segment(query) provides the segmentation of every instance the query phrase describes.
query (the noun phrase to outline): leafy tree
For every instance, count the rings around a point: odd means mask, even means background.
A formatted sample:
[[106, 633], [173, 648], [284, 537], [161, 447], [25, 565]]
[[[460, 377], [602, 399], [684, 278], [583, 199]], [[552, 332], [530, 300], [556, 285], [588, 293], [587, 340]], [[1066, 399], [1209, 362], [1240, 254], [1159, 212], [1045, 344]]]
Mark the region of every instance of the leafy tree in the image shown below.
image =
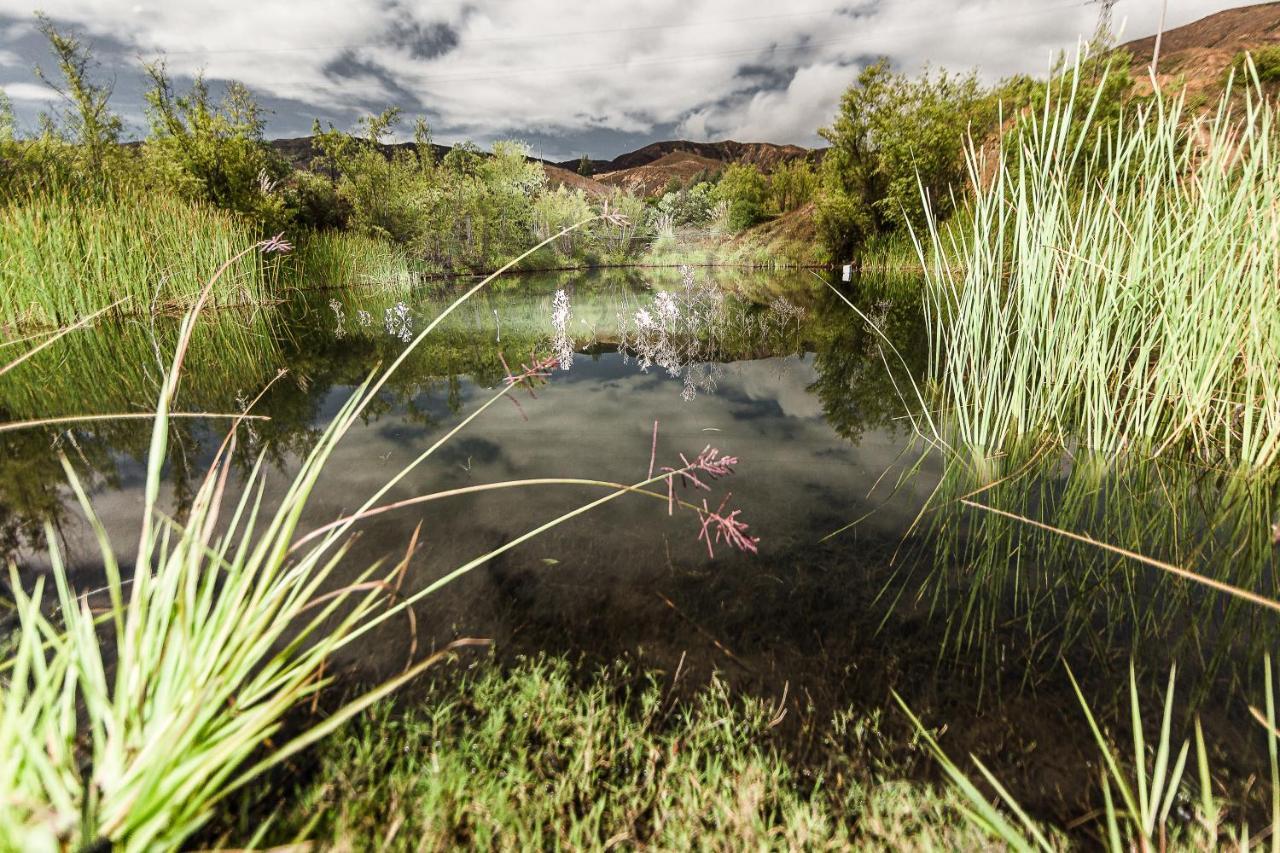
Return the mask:
[[4, 92], [0, 89], [0, 145], [9, 145], [15, 142], [15, 119], [11, 102]]
[[769, 176], [769, 205], [777, 214], [786, 213], [799, 208], [812, 198], [817, 182], [817, 177], [811, 164], [805, 159], [795, 159], [779, 165]]
[[265, 122], [262, 109], [244, 84], [230, 82], [220, 103], [214, 103], [205, 80], [198, 76], [187, 95], [176, 95], [161, 60], [145, 66], [153, 87], [146, 94], [151, 131], [144, 148], [144, 159], [153, 173], [178, 194], [241, 213], [262, 223], [265, 229], [278, 229], [286, 222], [285, 199], [276, 187], [287, 174], [287, 167], [263, 138]]
[[587, 177], [591, 176], [593, 173], [593, 168], [589, 157], [585, 154], [583, 154], [580, 159], [577, 169], [577, 173], [582, 176]]
[[725, 201], [729, 206], [728, 221], [731, 230], [742, 230], [763, 220], [768, 187], [766, 179], [753, 164], [732, 163], [725, 169], [716, 188], [717, 199]]
[[656, 207], [660, 213], [670, 215], [672, 225], [683, 225], [688, 224], [699, 225], [704, 223], [710, 218], [711, 209], [714, 204], [714, 186], [706, 182], [700, 182], [675, 192], [666, 193], [658, 202]]
[[119, 143], [123, 127], [122, 119], [110, 110], [109, 105], [114, 83], [96, 82], [90, 75], [92, 60], [88, 49], [79, 39], [60, 33], [47, 16], [37, 13], [37, 28], [47, 40], [56, 59], [60, 81], [56, 81], [37, 65], [35, 75], [60, 96], [66, 105], [58, 125], [52, 116], [42, 116], [42, 134], [46, 139], [61, 138], [73, 144], [79, 170], [94, 180], [104, 178], [110, 168], [121, 163], [123, 156]]
[[992, 125], [996, 114], [994, 99], [980, 87], [974, 73], [958, 76], [942, 71], [913, 80], [891, 71], [885, 59], [864, 69], [855, 83], [844, 93], [834, 123], [818, 132], [831, 144], [821, 165], [818, 217], [820, 231], [835, 257], [848, 257], [871, 236], [908, 225], [919, 227], [924, 219], [925, 197], [936, 215], [945, 216], [950, 210], [951, 190], [965, 177], [964, 142], [970, 132], [979, 137]]

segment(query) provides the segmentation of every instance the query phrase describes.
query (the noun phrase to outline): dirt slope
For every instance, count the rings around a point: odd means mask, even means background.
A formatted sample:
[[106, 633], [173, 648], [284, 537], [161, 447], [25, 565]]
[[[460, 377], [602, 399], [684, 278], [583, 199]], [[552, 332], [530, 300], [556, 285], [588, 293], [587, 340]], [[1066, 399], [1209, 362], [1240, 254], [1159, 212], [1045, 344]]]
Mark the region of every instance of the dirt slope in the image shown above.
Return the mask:
[[604, 184], [620, 187], [636, 195], [646, 196], [659, 194], [673, 178], [684, 184], [688, 184], [700, 175], [709, 176], [719, 172], [725, 167], [725, 162], [686, 152], [672, 152], [644, 165], [597, 174], [594, 179]]
[[[1162, 85], [1177, 83], [1181, 77], [1192, 92], [1212, 90], [1220, 86], [1224, 72], [1239, 52], [1280, 45], [1280, 1], [1224, 10], [1186, 25], [1166, 31], [1162, 39], [1158, 73], [1158, 78]], [[1155, 35], [1126, 43], [1120, 48], [1134, 54], [1133, 73], [1141, 81], [1145, 81], [1154, 51]]]
[[549, 185], [553, 188], [564, 186], [574, 189], [582, 189], [589, 195], [604, 196], [613, 192], [611, 187], [595, 179], [582, 176], [573, 171], [549, 164], [544, 163], [543, 168], [548, 180]]

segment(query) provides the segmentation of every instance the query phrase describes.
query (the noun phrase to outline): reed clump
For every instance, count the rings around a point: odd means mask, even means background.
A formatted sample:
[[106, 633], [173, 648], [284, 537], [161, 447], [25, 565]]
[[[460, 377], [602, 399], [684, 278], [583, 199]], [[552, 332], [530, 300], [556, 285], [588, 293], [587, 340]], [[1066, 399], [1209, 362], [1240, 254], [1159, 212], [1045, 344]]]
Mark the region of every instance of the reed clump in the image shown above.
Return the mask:
[[[35, 193], [0, 207], [0, 320], [0, 324], [49, 327], [67, 324], [125, 298], [120, 310], [135, 313], [191, 304], [204, 287], [209, 271], [259, 237], [254, 224], [236, 214], [166, 195], [132, 190], [79, 195], [66, 188]], [[209, 298], [213, 306], [260, 302], [268, 298], [279, 261], [243, 256], [219, 281]]]
[[1181, 96], [1153, 95], [1116, 124], [1095, 122], [1098, 101], [1081, 102], [1079, 69], [1050, 91], [1042, 109], [1018, 120], [999, 141], [992, 166], [972, 147], [968, 161], [974, 195], [963, 228], [942, 229], [933, 221], [917, 246], [925, 268], [933, 385], [958, 443], [992, 449], [1010, 437], [1029, 436], [1082, 444], [1111, 457], [1133, 448], [1156, 454], [1174, 450], [1229, 467], [1256, 468], [1272, 464], [1280, 452], [1280, 179], [1275, 105], [1263, 97], [1255, 81], [1241, 94], [1229, 86], [1213, 113], [1193, 114]]

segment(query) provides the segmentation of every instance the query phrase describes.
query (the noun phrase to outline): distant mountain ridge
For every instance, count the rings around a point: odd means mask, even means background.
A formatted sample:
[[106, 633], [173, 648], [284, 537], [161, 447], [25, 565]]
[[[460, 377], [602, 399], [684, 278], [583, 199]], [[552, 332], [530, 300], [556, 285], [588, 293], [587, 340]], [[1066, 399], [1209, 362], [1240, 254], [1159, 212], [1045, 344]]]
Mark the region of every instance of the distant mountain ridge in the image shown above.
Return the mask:
[[[817, 155], [817, 151], [796, 145], [726, 140], [715, 142], [700, 142], [681, 140], [671, 140], [651, 143], [633, 151], [624, 153], [610, 160], [590, 160], [593, 175], [631, 169], [651, 164], [672, 154], [688, 154], [725, 164], [732, 163], [750, 163], [766, 171], [781, 163]], [[580, 163], [580, 158], [553, 164], [562, 168], [576, 171]]]

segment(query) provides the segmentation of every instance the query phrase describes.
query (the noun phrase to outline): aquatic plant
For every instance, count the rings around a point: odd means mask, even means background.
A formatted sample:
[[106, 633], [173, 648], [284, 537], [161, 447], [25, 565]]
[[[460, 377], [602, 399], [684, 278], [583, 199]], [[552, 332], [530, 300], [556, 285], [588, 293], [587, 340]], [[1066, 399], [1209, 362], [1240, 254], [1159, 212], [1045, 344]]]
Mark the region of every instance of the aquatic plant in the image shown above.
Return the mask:
[[[1268, 655], [1264, 667], [1265, 710], [1248, 709], [1265, 734], [1270, 766], [1270, 821], [1259, 833], [1251, 834], [1247, 820], [1239, 817], [1233, 825], [1225, 819], [1230, 807], [1214, 791], [1204, 735], [1198, 717], [1195, 722], [1195, 763], [1199, 790], [1190, 790], [1183, 780], [1191, 744], [1185, 739], [1178, 748], [1173, 738], [1176, 669], [1170, 668], [1158, 735], [1148, 748], [1136, 677], [1131, 667], [1129, 680], [1130, 720], [1132, 739], [1131, 772], [1124, 770], [1125, 757], [1109, 742], [1070, 669], [1067, 674], [1102, 757], [1101, 782], [1103, 805], [1088, 820], [1096, 826], [1094, 835], [1103, 848], [1116, 853], [1133, 850], [1198, 849], [1222, 849], [1225, 844], [1244, 851], [1270, 836], [1272, 848], [1280, 831], [1280, 762], [1277, 757], [1280, 732], [1277, 728], [1271, 661]], [[1015, 797], [976, 756], [969, 759], [999, 799], [989, 800], [946, 753], [937, 740], [895, 692], [895, 697], [944, 771], [952, 788], [969, 803], [964, 816], [975, 826], [1017, 851], [1058, 849], [1020, 805]], [[1013, 813], [1011, 821], [995, 807], [997, 802]]]
[[[64, 190], [39, 191], [0, 204], [0, 263], [0, 325], [57, 327], [71, 323], [108, 305], [118, 304], [117, 310], [138, 313], [189, 306], [202, 292], [210, 271], [259, 237], [252, 225], [233, 214], [161, 194], [128, 193], [123, 199], [99, 198]], [[269, 297], [278, 262], [265, 262], [258, 256], [243, 256], [219, 281], [207, 298], [211, 305], [257, 303]]]
[[1134, 104], [1116, 127], [1093, 127], [1098, 101], [1079, 103], [1080, 67], [1034, 112], [1001, 137], [991, 169], [974, 146], [968, 154], [973, 194], [964, 227], [942, 230], [932, 218], [918, 248], [926, 277], [932, 350], [930, 372], [948, 425], [945, 440], [994, 451], [1009, 437], [1045, 436], [1064, 445], [1078, 442], [1111, 458], [1133, 448], [1158, 455], [1175, 449], [1218, 464], [1258, 469], [1280, 458], [1280, 290], [1275, 286], [1280, 254], [1280, 157], [1275, 103], [1252, 87], [1226, 90], [1212, 115], [1193, 114], [1181, 95]]

